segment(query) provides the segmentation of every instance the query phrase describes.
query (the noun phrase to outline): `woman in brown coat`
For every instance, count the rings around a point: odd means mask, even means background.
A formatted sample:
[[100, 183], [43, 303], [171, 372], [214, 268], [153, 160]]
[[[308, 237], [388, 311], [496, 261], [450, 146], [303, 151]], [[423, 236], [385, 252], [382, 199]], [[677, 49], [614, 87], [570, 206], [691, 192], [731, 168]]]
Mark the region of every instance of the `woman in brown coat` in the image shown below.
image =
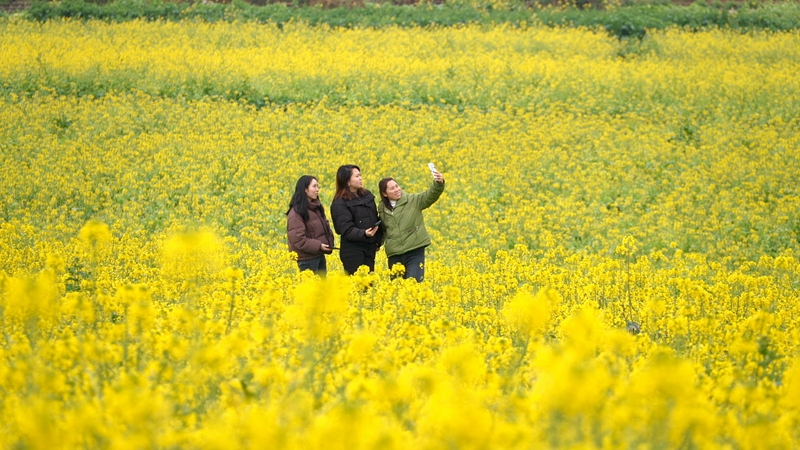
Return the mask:
[[326, 255], [331, 253], [334, 246], [334, 237], [328, 221], [325, 215], [325, 211], [319, 200], [319, 186], [318, 181], [314, 176], [304, 175], [299, 179], [287, 213], [287, 238], [290, 251], [297, 253], [298, 266], [300, 270], [311, 270], [318, 274], [323, 275], [327, 272]]

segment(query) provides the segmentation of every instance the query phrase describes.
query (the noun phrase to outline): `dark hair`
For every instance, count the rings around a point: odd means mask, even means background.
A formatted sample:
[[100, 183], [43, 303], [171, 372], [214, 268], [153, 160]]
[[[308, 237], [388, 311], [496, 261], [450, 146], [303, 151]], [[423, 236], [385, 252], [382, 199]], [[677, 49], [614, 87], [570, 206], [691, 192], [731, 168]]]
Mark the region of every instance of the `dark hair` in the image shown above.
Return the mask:
[[387, 191], [388, 182], [395, 181], [392, 177], [387, 177], [380, 180], [379, 185], [379, 191], [381, 196], [381, 200], [385, 208], [391, 210], [393, 209], [390, 200], [385, 195]]
[[[287, 215], [294, 208], [298, 214], [302, 217], [304, 221], [308, 221], [309, 217], [308, 210], [308, 197], [305, 191], [306, 191], [311, 183], [313, 179], [318, 181], [316, 177], [309, 175], [303, 175], [297, 180], [295, 191], [290, 202], [289, 209], [286, 213]], [[324, 214], [324, 209], [321, 209], [322, 213]], [[322, 208], [321, 203], [319, 208]]]
[[363, 196], [365, 192], [364, 188], [359, 188], [355, 195], [351, 192], [348, 186], [348, 183], [352, 175], [353, 169], [357, 169], [360, 171], [359, 167], [355, 165], [343, 165], [338, 168], [336, 178], [336, 191], [333, 199], [343, 198], [346, 199], [351, 199], [357, 196]]

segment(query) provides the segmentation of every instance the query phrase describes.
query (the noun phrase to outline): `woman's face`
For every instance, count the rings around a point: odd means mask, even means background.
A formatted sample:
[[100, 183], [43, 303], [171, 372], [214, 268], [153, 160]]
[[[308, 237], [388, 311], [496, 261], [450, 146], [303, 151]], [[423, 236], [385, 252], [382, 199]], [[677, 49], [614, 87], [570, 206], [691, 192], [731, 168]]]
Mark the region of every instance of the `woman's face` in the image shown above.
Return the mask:
[[318, 181], [316, 179], [312, 179], [310, 184], [309, 184], [308, 188], [305, 189], [305, 192], [309, 200], [314, 200], [318, 199], [319, 189]]
[[392, 201], [396, 201], [400, 199], [402, 194], [402, 190], [397, 182], [391, 179], [386, 186], [386, 193], [383, 195]]
[[350, 179], [348, 181], [348, 187], [350, 191], [355, 192], [362, 188], [363, 183], [361, 174], [359, 169], [354, 168], [352, 170]]

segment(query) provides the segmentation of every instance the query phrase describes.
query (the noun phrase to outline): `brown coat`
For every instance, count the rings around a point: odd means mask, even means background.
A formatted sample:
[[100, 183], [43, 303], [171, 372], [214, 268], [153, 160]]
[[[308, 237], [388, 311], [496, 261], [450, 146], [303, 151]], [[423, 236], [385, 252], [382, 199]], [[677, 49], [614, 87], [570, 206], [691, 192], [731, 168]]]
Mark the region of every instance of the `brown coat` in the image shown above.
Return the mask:
[[321, 207], [319, 200], [310, 201], [308, 208], [309, 220], [305, 222], [301, 216], [293, 207], [287, 215], [287, 238], [289, 246], [289, 250], [297, 253], [299, 261], [315, 258], [326, 253], [331, 253], [331, 251], [323, 252], [321, 248], [322, 244], [326, 244], [330, 247], [334, 247], [334, 238], [333, 233]]

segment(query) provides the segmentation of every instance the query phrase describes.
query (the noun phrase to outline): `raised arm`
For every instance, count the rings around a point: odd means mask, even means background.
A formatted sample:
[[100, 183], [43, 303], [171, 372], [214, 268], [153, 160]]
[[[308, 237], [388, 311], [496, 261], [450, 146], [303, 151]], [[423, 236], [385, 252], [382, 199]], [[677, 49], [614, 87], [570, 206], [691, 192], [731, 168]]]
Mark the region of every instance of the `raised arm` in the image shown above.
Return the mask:
[[434, 176], [434, 180], [431, 186], [425, 192], [420, 194], [420, 210], [426, 209], [436, 202], [444, 191], [445, 184], [442, 175], [437, 171]]

